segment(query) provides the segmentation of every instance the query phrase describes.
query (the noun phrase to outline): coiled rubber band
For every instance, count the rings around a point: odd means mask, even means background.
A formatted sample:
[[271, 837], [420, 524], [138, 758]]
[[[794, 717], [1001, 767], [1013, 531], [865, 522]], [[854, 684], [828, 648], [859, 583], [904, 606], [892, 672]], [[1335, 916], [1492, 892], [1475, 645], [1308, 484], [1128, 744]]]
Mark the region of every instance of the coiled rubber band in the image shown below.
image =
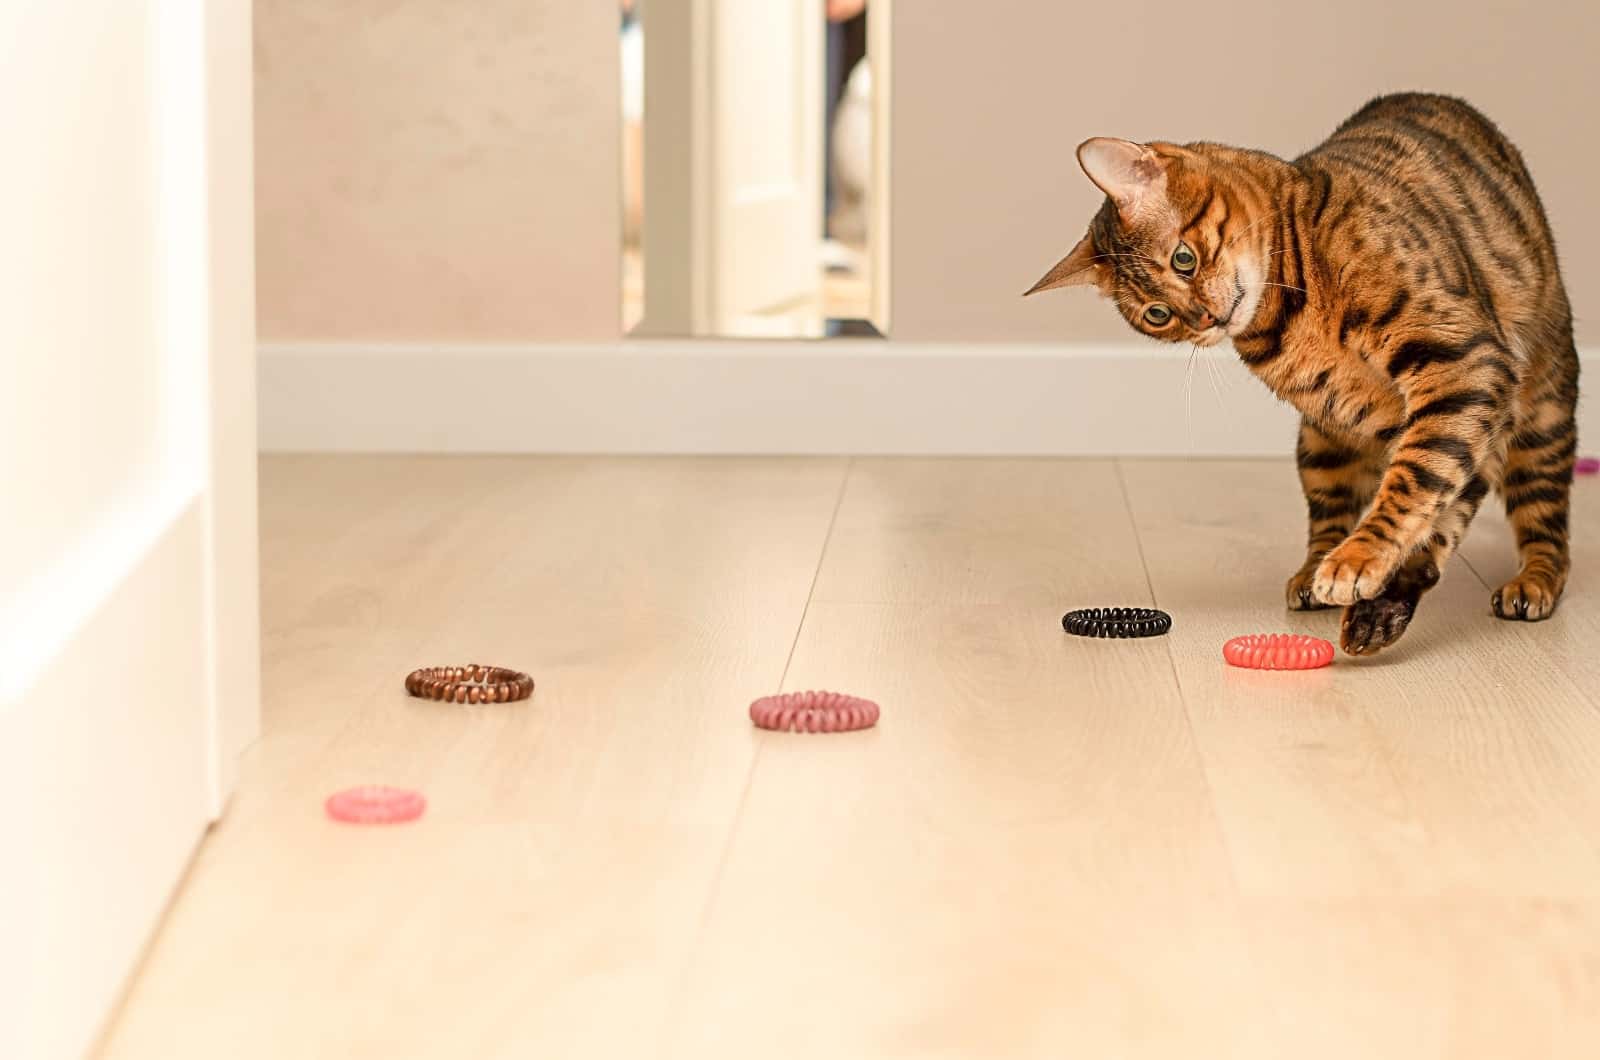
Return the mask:
[[1231, 638], [1223, 647], [1224, 660], [1236, 667], [1269, 670], [1301, 670], [1325, 667], [1334, 660], [1334, 645], [1329, 641], [1311, 636], [1283, 634], [1253, 634]]
[[420, 669], [409, 674], [405, 681], [406, 691], [412, 696], [462, 704], [499, 703], [523, 700], [530, 697], [534, 689], [534, 680], [528, 674], [504, 668], [470, 664], [464, 667], [439, 667]]
[[424, 811], [426, 802], [423, 796], [415, 791], [377, 785], [365, 785], [344, 790], [329, 796], [325, 803], [325, 809], [329, 817], [344, 823], [367, 824], [382, 824], [401, 823], [417, 819]]
[[1071, 611], [1063, 616], [1062, 624], [1064, 631], [1077, 636], [1107, 638], [1137, 638], [1163, 635], [1170, 630], [1172, 622], [1171, 616], [1160, 610], [1141, 608], [1088, 608]]
[[778, 731], [811, 732], [841, 732], [869, 728], [875, 725], [880, 715], [879, 705], [872, 701], [835, 692], [805, 691], [763, 697], [752, 702], [749, 712], [753, 723], [760, 728]]

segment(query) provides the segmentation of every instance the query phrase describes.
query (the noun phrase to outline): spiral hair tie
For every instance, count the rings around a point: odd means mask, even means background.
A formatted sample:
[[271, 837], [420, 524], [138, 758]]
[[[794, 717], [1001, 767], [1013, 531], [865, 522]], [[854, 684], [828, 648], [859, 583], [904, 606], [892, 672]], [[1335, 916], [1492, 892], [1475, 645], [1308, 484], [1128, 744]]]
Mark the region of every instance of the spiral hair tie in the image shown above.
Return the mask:
[[325, 809], [329, 817], [340, 822], [359, 824], [387, 824], [411, 821], [421, 816], [426, 804], [424, 797], [416, 791], [376, 785], [367, 785], [336, 792], [325, 801]]
[[1334, 645], [1329, 641], [1311, 636], [1282, 634], [1252, 634], [1232, 638], [1223, 646], [1223, 656], [1229, 664], [1238, 667], [1269, 670], [1305, 670], [1328, 666], [1334, 659]]
[[471, 664], [464, 667], [440, 667], [420, 669], [409, 674], [404, 682], [406, 690], [411, 696], [461, 704], [502, 703], [527, 699], [534, 691], [534, 681], [529, 675], [509, 669]]
[[880, 708], [875, 702], [835, 692], [807, 691], [767, 696], [755, 700], [750, 707], [750, 717], [756, 726], [767, 730], [804, 732], [841, 732], [869, 728], [875, 725], [880, 715]]
[[1172, 622], [1170, 615], [1160, 610], [1143, 608], [1088, 608], [1071, 611], [1062, 617], [1062, 626], [1065, 631], [1076, 636], [1106, 638], [1138, 638], [1162, 635], [1170, 630]]

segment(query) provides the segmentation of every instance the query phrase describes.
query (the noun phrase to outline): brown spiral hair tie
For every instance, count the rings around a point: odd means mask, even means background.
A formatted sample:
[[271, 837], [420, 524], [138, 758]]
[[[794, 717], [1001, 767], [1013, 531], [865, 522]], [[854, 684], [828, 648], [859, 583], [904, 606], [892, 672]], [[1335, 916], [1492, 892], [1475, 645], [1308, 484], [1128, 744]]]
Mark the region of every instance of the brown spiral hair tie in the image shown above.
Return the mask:
[[534, 690], [534, 681], [528, 674], [504, 668], [470, 664], [463, 667], [438, 667], [415, 670], [405, 680], [405, 689], [411, 696], [461, 704], [482, 704], [512, 702], [529, 698]]

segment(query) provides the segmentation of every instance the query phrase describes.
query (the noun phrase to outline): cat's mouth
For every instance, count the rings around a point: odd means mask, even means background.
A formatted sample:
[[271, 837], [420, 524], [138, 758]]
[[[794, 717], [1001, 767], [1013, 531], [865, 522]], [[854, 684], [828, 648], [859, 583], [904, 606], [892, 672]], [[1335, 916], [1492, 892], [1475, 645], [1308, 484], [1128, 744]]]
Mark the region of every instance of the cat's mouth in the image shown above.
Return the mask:
[[1226, 313], [1214, 319], [1213, 324], [1200, 332], [1198, 345], [1209, 348], [1218, 344], [1231, 334], [1231, 326], [1244, 298], [1244, 291], [1235, 278], [1236, 296]]

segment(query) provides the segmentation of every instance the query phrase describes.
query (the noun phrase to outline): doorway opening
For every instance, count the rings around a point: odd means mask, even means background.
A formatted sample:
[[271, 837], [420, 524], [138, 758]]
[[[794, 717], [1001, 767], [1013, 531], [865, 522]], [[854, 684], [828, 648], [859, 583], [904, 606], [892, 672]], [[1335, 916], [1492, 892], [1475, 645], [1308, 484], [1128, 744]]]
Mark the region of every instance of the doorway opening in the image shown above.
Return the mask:
[[888, 332], [888, 40], [889, 0], [621, 0], [623, 205], [622, 318], [624, 333], [643, 336], [790, 337], [886, 336]]

